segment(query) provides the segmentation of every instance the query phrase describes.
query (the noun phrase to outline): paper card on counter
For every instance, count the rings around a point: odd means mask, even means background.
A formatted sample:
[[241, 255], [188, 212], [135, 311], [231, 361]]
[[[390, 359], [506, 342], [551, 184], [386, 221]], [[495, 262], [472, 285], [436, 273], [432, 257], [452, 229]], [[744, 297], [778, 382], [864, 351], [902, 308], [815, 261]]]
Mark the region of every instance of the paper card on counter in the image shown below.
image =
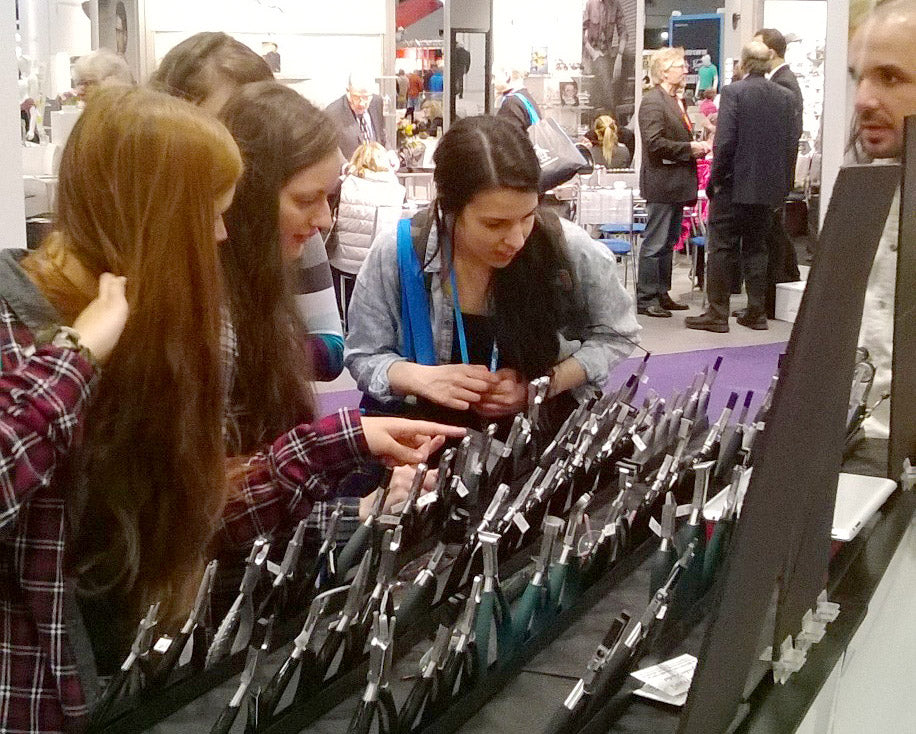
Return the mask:
[[688, 654], [684, 654], [650, 667], [631, 673], [633, 677], [645, 684], [643, 688], [635, 690], [634, 694], [673, 705], [682, 706], [686, 701], [688, 692], [697, 663], [697, 657]]

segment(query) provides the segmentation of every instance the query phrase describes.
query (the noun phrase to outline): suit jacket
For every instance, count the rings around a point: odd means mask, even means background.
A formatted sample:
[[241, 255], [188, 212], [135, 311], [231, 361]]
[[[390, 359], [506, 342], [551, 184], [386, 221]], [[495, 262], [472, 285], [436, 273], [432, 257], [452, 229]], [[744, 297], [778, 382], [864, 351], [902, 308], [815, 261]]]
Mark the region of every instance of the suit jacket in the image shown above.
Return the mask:
[[[359, 134], [359, 124], [350, 107], [346, 94], [330, 104], [325, 110], [337, 126], [340, 151], [348, 161], [360, 143]], [[387, 147], [387, 139], [381, 98], [377, 95], [373, 95], [368, 108], [368, 113], [376, 141]]]
[[697, 199], [697, 166], [691, 151], [692, 132], [685, 122], [677, 101], [659, 85], [643, 94], [638, 114], [639, 129], [642, 140], [642, 164], [640, 174], [640, 193], [648, 203], [685, 203]]
[[797, 150], [798, 133], [796, 127], [795, 100], [791, 92], [762, 76], [754, 75], [723, 87], [716, 129], [712, 170], [707, 190], [714, 196], [725, 189], [735, 203], [780, 206], [791, 188], [790, 164]]
[[[770, 80], [787, 89], [792, 93], [795, 99], [795, 123], [797, 130], [797, 139], [800, 139], [803, 128], [803, 95], [795, 75], [788, 66], [784, 64], [770, 76]], [[796, 151], [791, 162], [791, 171], [794, 184], [794, 178], [795, 166], [798, 152], [796, 147]]]

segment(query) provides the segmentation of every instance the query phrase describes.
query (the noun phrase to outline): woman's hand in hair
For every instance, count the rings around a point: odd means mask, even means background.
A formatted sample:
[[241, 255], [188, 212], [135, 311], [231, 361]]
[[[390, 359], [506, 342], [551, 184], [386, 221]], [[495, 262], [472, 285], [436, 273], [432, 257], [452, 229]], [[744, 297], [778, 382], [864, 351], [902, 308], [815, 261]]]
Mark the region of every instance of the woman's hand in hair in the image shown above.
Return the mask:
[[[406, 501], [416, 472], [416, 466], [410, 465], [402, 465], [394, 469], [383, 509], [383, 513], [388, 513], [392, 508]], [[359, 501], [359, 517], [362, 522], [367, 518], [374, 504], [379, 490], [377, 489]], [[438, 478], [438, 468], [426, 472], [420, 494], [426, 494], [434, 489]]]
[[427, 421], [418, 421], [393, 417], [364, 417], [361, 421], [365, 437], [371, 453], [389, 465], [414, 464], [427, 460], [429, 456], [442, 447], [446, 438], [462, 438], [466, 433], [466, 429]]
[[498, 380], [484, 396], [479, 403], [473, 406], [473, 410], [485, 418], [498, 418], [515, 414], [524, 409], [527, 403], [528, 391], [528, 384], [520, 373], [510, 368], [503, 368], [492, 373]]
[[103, 272], [99, 279], [98, 296], [76, 317], [72, 328], [78, 333], [80, 343], [90, 351], [93, 356], [100, 364], [104, 364], [110, 356], [121, 335], [127, 320], [129, 309], [125, 294], [126, 278]]
[[446, 365], [428, 366], [404, 361], [393, 363], [389, 370], [388, 377], [394, 391], [406, 395], [413, 394], [445, 407], [458, 410], [466, 410], [474, 404], [480, 403], [488, 392], [495, 387], [499, 379], [483, 365], [450, 364]]

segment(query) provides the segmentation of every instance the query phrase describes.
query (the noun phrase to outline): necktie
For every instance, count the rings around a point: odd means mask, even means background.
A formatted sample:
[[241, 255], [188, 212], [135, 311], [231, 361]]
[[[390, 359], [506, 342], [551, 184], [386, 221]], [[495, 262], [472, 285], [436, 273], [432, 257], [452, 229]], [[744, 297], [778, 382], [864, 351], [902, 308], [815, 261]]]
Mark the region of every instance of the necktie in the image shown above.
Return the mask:
[[358, 119], [360, 130], [360, 141], [363, 143], [371, 142], [372, 138], [368, 120], [365, 113], [358, 117]]

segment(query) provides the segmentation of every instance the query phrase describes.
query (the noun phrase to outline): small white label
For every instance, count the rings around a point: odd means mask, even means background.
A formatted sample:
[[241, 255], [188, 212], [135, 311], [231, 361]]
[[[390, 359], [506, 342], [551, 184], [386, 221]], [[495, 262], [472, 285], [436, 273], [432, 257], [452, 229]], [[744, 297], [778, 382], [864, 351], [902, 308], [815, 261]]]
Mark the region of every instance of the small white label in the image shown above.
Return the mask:
[[469, 490], [464, 483], [463, 480], [459, 479], [456, 488], [456, 492], [459, 497], [463, 499], [469, 495]]
[[513, 522], [518, 528], [522, 534], [527, 533], [530, 528], [530, 525], [523, 515], [517, 512], [513, 517]]
[[417, 508], [421, 509], [427, 506], [432, 504], [438, 500], [438, 494], [434, 491], [430, 491], [417, 499], [416, 504]]
[[656, 535], [660, 537], [661, 535], [661, 527], [659, 522], [652, 516], [649, 521], [649, 527], [652, 532]]
[[633, 434], [633, 442], [636, 447], [639, 451], [647, 451], [647, 446], [643, 439], [637, 434]]
[[154, 645], [153, 648], [155, 651], [161, 654], [165, 654], [169, 648], [172, 642], [172, 638], [167, 636], [163, 636], [158, 639]]

